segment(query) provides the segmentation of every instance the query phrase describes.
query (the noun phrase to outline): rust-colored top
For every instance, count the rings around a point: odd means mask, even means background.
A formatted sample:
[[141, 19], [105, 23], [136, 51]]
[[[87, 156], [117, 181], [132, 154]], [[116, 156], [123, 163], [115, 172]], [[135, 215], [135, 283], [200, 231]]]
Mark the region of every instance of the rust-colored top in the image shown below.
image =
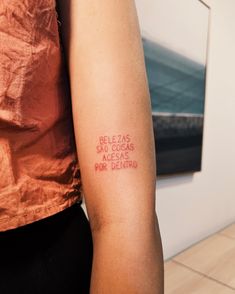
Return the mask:
[[28, 224], [56, 213], [70, 206], [82, 198], [80, 177], [73, 125], [68, 76], [66, 70], [62, 48], [60, 41], [59, 26], [56, 9], [56, 0], [0, 0], [0, 7], [0, 232]]

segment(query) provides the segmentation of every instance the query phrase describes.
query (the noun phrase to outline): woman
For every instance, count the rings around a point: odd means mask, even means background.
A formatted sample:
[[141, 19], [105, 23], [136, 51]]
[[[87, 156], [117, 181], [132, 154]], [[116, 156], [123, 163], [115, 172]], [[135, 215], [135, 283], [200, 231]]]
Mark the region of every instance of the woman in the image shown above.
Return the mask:
[[[0, 128], [1, 132], [0, 229], [1, 254], [0, 273], [0, 293], [58, 293], [140, 293], [157, 294], [163, 293], [163, 267], [161, 241], [155, 209], [155, 195], [156, 173], [151, 107], [146, 75], [143, 51], [134, 0], [119, 1], [59, 0], [24, 0], [4, 1], [0, 5], [1, 68], [0, 73], [1, 89]], [[80, 205], [84, 195], [89, 223]]]

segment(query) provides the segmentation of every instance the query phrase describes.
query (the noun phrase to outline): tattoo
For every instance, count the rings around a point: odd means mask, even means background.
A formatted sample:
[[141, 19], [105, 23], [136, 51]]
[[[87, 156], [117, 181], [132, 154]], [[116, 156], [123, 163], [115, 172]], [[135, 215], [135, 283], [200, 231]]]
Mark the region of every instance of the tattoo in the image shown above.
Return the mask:
[[110, 136], [99, 136], [98, 143], [96, 147], [96, 153], [100, 155], [100, 161], [95, 163], [94, 167], [96, 172], [111, 170], [115, 170], [131, 168], [137, 168], [138, 164], [135, 160], [132, 160], [131, 156], [135, 148], [133, 143], [129, 134], [122, 135], [120, 134]]

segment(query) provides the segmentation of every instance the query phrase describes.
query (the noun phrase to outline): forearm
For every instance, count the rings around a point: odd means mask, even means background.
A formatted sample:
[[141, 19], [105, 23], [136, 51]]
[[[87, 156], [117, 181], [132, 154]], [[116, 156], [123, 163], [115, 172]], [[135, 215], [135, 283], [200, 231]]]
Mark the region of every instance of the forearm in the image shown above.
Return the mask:
[[151, 225], [147, 225], [143, 223], [135, 224], [125, 223], [119, 224], [108, 224], [99, 230], [93, 233], [94, 247], [94, 253], [90, 294], [107, 294], [105, 293], [120, 294], [124, 293], [133, 294], [163, 294], [163, 272], [162, 249], [159, 234], [155, 232], [159, 230]]
[[[93, 161], [85, 163], [87, 167], [87, 173], [83, 179], [84, 189], [90, 220], [94, 244], [94, 255], [92, 272], [91, 289], [92, 294], [120, 293], [163, 294], [163, 267], [161, 243], [155, 211], [155, 188], [156, 170], [151, 128], [148, 124], [142, 125], [143, 122], [141, 118], [139, 124], [129, 126], [131, 136], [135, 152], [129, 151], [128, 154], [131, 160], [136, 162], [137, 166], [128, 168], [112, 169], [112, 163], [116, 164], [124, 161], [112, 160], [108, 162], [102, 160], [102, 154], [112, 154], [108, 152], [97, 153], [94, 149], [93, 156]], [[97, 168], [96, 163], [107, 163], [107, 169]], [[91, 178], [89, 178], [88, 167], [90, 165]], [[90, 195], [93, 195], [92, 202], [91, 199]], [[145, 141], [140, 140], [145, 137]]]
[[[150, 128], [148, 124], [139, 128], [137, 123], [137, 126], [131, 126], [133, 143], [135, 147], [135, 152], [128, 152], [130, 159], [136, 162], [138, 166], [124, 169], [112, 169], [112, 163], [116, 164], [123, 161], [113, 161], [107, 162], [107, 169], [96, 168], [96, 163], [105, 163], [102, 159], [102, 155], [93, 152], [93, 159], [90, 163], [86, 162], [87, 172], [83, 179], [84, 189], [92, 231], [94, 246], [94, 255], [92, 272], [91, 289], [91, 294], [126, 293], [131, 294], [139, 293], [154, 294], [163, 293], [163, 267], [161, 243], [155, 211], [155, 182], [156, 174], [153, 151], [153, 146]], [[91, 178], [89, 178], [88, 167], [90, 165]], [[141, 141], [142, 137], [150, 143], [145, 145], [146, 141]], [[108, 152], [101, 152], [101, 154], [111, 154]], [[145, 136], [140, 133], [145, 131]], [[93, 198], [88, 196], [93, 195]]]

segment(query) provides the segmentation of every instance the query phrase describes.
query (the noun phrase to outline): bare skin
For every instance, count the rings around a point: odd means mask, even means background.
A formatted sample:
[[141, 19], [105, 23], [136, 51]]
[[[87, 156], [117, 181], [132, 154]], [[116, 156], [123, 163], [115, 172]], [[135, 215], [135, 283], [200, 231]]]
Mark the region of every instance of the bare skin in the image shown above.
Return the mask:
[[138, 20], [134, 0], [128, 0], [122, 1], [110, 0], [93, 1], [89, 0], [57, 0], [61, 19], [63, 43], [66, 50], [66, 56], [70, 79], [74, 128], [85, 201], [92, 231], [94, 250], [90, 294], [163, 294], [163, 268], [162, 247], [155, 207], [155, 196], [156, 174], [154, 139], [151, 112], [151, 105]]

